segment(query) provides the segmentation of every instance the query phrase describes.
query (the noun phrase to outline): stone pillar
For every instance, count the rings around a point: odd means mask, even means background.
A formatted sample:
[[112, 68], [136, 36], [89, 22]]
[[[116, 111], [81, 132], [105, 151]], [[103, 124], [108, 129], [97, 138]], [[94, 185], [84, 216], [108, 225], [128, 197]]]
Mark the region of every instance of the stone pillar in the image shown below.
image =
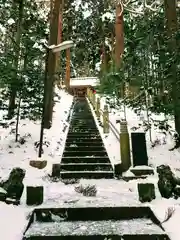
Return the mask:
[[130, 168], [131, 164], [130, 150], [129, 135], [127, 127], [127, 123], [126, 121], [122, 121], [120, 124], [120, 153], [121, 157], [122, 169], [123, 171], [127, 171]]
[[144, 165], [148, 166], [148, 159], [146, 143], [145, 133], [141, 132], [134, 132], [132, 133], [131, 134], [131, 142], [132, 148], [133, 162], [133, 166], [140, 166]]

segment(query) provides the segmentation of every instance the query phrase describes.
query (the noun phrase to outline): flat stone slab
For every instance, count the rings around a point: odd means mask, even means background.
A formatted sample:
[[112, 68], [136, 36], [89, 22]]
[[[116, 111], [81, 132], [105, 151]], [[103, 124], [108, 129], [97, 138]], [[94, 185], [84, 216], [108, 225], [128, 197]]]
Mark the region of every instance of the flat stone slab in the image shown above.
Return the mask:
[[74, 146], [67, 146], [65, 147], [65, 151], [86, 151], [88, 152], [93, 151], [91, 152], [96, 151], [94, 152], [99, 151], [105, 151], [105, 150], [104, 146], [90, 146], [92, 145], [86, 146], [76, 146], [74, 143]]
[[63, 155], [62, 159], [62, 163], [110, 163], [110, 161], [108, 157], [109, 156], [100, 157], [102, 156], [94, 157], [90, 157], [92, 156], [86, 157], [87, 156], [83, 157], [73, 157], [75, 156], [65, 157]]
[[128, 181], [140, 179], [145, 179], [148, 177], [146, 176], [123, 176], [118, 178], [121, 180], [123, 180], [128, 182]]
[[96, 138], [92, 138], [87, 136], [87, 138], [78, 138], [74, 137], [76, 138], [72, 137], [68, 137], [66, 140], [66, 143], [86, 143], [86, 144], [90, 142], [93, 142], [103, 144], [103, 142], [101, 138], [101, 137]]
[[97, 170], [103, 171], [107, 171], [112, 170], [112, 166], [111, 163], [95, 163], [97, 164], [91, 163], [75, 163], [71, 162], [73, 163], [61, 163], [61, 167], [60, 165], [61, 170], [72, 171], [99, 171]]
[[64, 151], [63, 153], [63, 157], [72, 157], [70, 156], [82, 157], [84, 156], [85, 157], [98, 156], [96, 157], [103, 156], [108, 156], [106, 150], [102, 151]]
[[50, 236], [48, 237], [55, 236], [86, 236], [93, 235], [91, 236], [104, 235], [102, 236], [117, 235], [121, 236], [128, 235], [161, 235], [165, 232], [158, 226], [154, 224], [151, 220], [144, 218], [140, 219], [116, 221], [73, 221], [51, 222], [45, 223], [33, 223], [26, 233], [26, 237], [31, 236]]
[[137, 167], [131, 168], [130, 171], [136, 176], [149, 175], [153, 175], [154, 173], [154, 169], [148, 166], [139, 166]]
[[121, 239], [123, 236], [123, 240], [170, 240], [164, 231], [159, 222], [149, 207], [135, 207], [105, 207], [97, 208], [99, 207], [85, 208], [41, 208], [35, 209], [32, 214], [27, 228], [24, 234], [24, 240], [27, 239], [99, 239], [103, 240], [107, 237], [113, 240]]
[[47, 165], [47, 160], [30, 160], [29, 163], [30, 166], [35, 168], [42, 169], [46, 167]]
[[110, 170], [111, 171], [61, 171], [60, 173], [60, 177], [63, 179], [71, 179], [69, 178], [79, 179], [83, 178], [84, 179], [110, 179], [114, 178], [114, 172]]
[[74, 146], [81, 147], [92, 146], [95, 147], [93, 146], [100, 147], [105, 145], [100, 141], [99, 143], [99, 141], [95, 142], [97, 141], [87, 142], [78, 142], [74, 141], [74, 144], [72, 141], [72, 143], [70, 142], [66, 142], [66, 147], [69, 146], [70, 147]]

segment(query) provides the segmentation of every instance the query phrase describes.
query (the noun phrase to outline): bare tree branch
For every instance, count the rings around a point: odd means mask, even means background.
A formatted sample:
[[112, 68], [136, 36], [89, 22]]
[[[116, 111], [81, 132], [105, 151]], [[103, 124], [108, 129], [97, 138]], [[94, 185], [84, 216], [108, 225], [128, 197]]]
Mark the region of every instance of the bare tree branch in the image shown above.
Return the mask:
[[157, 12], [162, 5], [164, 3], [160, 0], [152, 1], [154, 2], [150, 5], [147, 4], [147, 0], [141, 1], [141, 5], [137, 7], [137, 1], [127, 0], [119, 0], [114, 2], [116, 2], [116, 4], [119, 4], [124, 7], [120, 9], [124, 9], [129, 12], [133, 14], [139, 15], [143, 15], [146, 8], [147, 9], [151, 11], [156, 12]]
[[154, 12], [157, 12], [162, 5], [164, 3], [160, 3], [158, 7], [155, 9], [154, 8], [157, 3], [156, 1], [154, 2], [150, 5], [147, 4], [146, 0], [144, 0], [144, 4], [145, 8], [146, 8]]

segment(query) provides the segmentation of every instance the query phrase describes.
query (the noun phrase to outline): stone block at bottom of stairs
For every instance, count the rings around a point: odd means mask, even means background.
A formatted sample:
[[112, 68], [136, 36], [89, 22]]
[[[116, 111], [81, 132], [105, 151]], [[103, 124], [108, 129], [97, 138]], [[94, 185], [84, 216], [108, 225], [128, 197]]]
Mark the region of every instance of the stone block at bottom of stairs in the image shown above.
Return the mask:
[[154, 173], [154, 169], [148, 166], [137, 166], [135, 167], [130, 169], [131, 172], [136, 176], [149, 175], [153, 175]]
[[138, 183], [138, 189], [139, 201], [143, 203], [144, 202], [150, 202], [154, 199], [156, 198], [155, 193], [155, 188], [153, 183]]
[[43, 186], [27, 186], [26, 189], [26, 204], [30, 206], [35, 205], [39, 205], [43, 203], [44, 195], [44, 190]]
[[5, 201], [5, 203], [9, 204], [18, 205], [20, 204], [20, 200], [18, 200], [10, 198], [6, 198]]
[[42, 169], [46, 167], [47, 165], [47, 160], [30, 160], [29, 165], [35, 168]]
[[115, 177], [121, 176], [123, 172], [122, 164], [120, 163], [118, 164], [114, 164], [114, 173]]
[[52, 165], [52, 177], [60, 177], [61, 165], [62, 164], [56, 164], [58, 163]]
[[7, 191], [0, 187], [0, 201], [5, 201], [7, 195]]

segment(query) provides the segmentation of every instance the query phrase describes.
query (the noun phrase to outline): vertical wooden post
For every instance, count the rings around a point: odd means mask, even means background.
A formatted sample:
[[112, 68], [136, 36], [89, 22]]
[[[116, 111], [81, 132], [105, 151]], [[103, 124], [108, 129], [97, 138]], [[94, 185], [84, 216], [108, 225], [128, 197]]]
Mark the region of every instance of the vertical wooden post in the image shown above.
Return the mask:
[[92, 91], [92, 104], [94, 109], [95, 109], [96, 103], [96, 97], [94, 93]]
[[104, 105], [103, 116], [103, 131], [105, 134], [109, 133], [109, 115], [108, 106], [106, 105]]
[[68, 49], [66, 49], [66, 85], [67, 89], [69, 89], [70, 83], [70, 48]]
[[131, 165], [130, 150], [129, 135], [127, 127], [127, 123], [128, 122], [124, 121], [120, 123], [120, 151], [121, 159], [122, 169], [123, 171], [127, 171]]
[[115, 54], [115, 63], [117, 68], [119, 68], [121, 63], [122, 55], [124, 51], [124, 37], [123, 20], [123, 7], [119, 2], [116, 7], [116, 15], [115, 32], [116, 37]]
[[87, 96], [87, 97], [89, 101], [89, 93], [90, 89], [88, 87], [87, 90], [87, 94], [86, 92]]
[[90, 93], [91, 99], [91, 104], [93, 104], [93, 91], [91, 89]]
[[100, 117], [100, 98], [98, 96], [96, 104], [96, 114], [99, 119]]
[[91, 89], [89, 89], [89, 100], [91, 104]]

